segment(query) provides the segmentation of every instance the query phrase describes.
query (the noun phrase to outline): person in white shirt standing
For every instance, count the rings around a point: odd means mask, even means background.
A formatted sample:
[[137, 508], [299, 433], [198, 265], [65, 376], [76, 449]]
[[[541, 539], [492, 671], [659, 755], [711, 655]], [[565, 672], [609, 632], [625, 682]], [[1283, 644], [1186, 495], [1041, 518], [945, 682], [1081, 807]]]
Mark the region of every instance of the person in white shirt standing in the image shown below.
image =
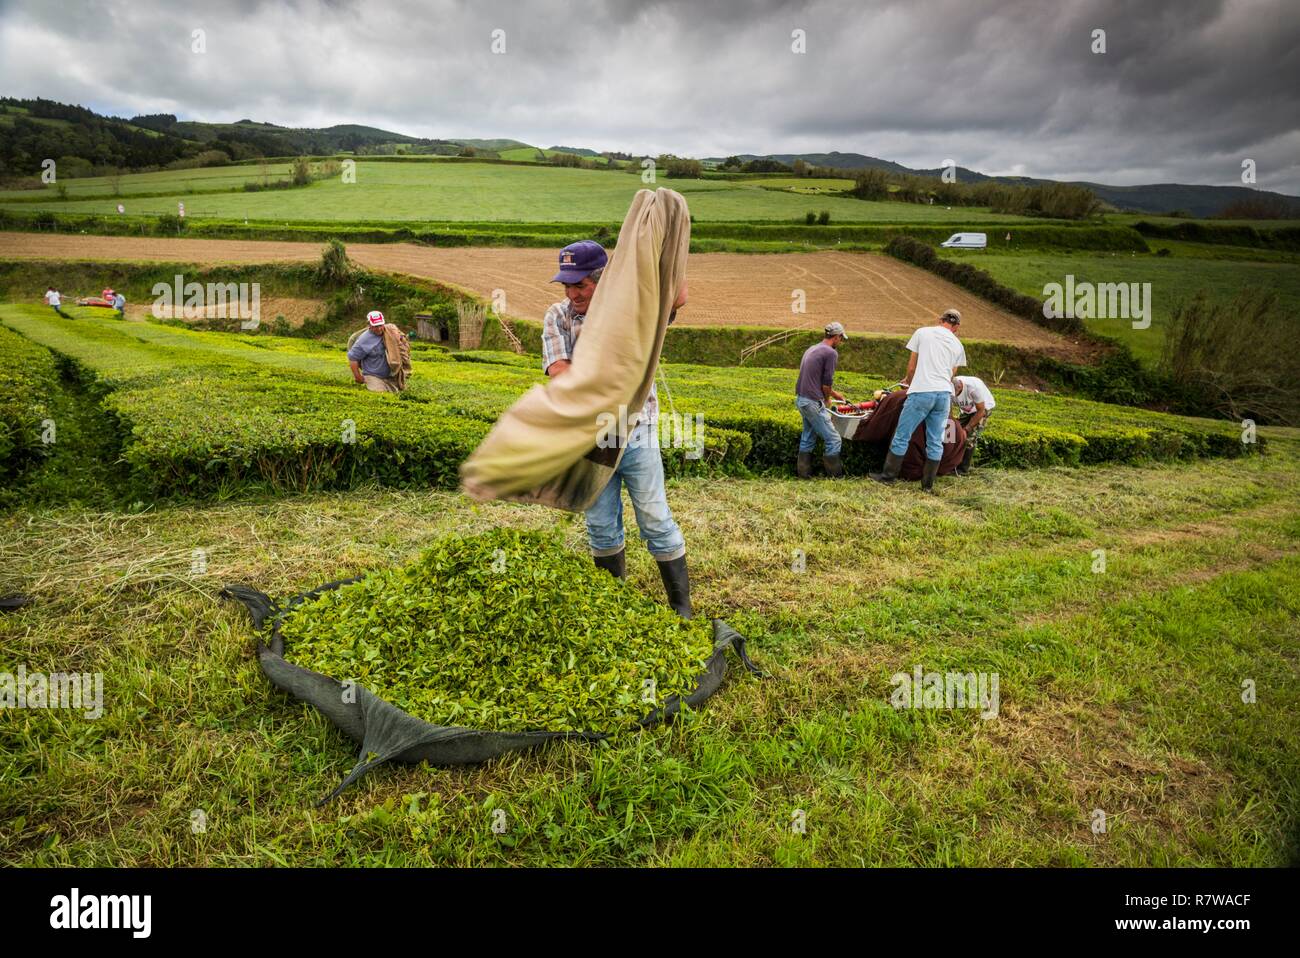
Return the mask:
[[937, 324], [916, 330], [906, 346], [911, 352], [907, 373], [901, 381], [909, 389], [889, 450], [883, 472], [870, 474], [871, 478], [884, 483], [897, 481], [912, 434], [922, 421], [926, 425], [926, 458], [922, 478], [922, 490], [931, 493], [942, 457], [944, 430], [951, 413], [954, 377], [956, 370], [967, 362], [963, 347], [955, 333], [962, 319], [958, 310], [948, 309], [940, 316]]
[[53, 309], [53, 311], [62, 318], [71, 318], [61, 310], [61, 293], [51, 286], [49, 286], [43, 300]]
[[972, 467], [973, 456], [981, 433], [987, 424], [991, 412], [997, 405], [990, 390], [981, 378], [971, 376], [953, 376], [954, 402], [962, 411], [960, 421], [966, 432], [966, 446], [962, 462], [957, 467], [957, 475], [968, 475]]

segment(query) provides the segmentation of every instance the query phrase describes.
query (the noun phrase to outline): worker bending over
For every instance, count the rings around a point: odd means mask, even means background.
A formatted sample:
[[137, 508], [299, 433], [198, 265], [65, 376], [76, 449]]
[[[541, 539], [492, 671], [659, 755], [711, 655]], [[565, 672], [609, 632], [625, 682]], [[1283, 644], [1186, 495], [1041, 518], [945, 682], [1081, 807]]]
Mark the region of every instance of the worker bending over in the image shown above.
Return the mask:
[[966, 445], [963, 458], [956, 471], [958, 475], [968, 475], [972, 467], [973, 457], [980, 435], [987, 424], [991, 412], [997, 405], [990, 390], [981, 378], [973, 376], [953, 376], [954, 402], [962, 411], [960, 421], [966, 432]]

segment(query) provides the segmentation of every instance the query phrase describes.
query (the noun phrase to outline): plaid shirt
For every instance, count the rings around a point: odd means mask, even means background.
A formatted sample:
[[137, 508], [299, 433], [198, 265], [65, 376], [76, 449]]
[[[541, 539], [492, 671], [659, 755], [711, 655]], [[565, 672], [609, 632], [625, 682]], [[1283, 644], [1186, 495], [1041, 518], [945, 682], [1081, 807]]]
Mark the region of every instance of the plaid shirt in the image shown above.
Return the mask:
[[[575, 343], [581, 330], [584, 317], [573, 313], [568, 299], [549, 306], [544, 318], [542, 336], [543, 370], [547, 369], [558, 360], [571, 360]], [[652, 382], [651, 388], [641, 412], [640, 423], [654, 423], [658, 420], [657, 386]]]

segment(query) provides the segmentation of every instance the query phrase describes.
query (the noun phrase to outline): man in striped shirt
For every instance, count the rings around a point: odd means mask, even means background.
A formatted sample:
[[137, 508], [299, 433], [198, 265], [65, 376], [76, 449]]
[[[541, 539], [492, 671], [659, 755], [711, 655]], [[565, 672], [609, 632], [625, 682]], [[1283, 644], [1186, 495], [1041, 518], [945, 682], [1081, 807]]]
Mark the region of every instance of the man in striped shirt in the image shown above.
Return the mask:
[[[621, 579], [627, 576], [621, 490], [626, 484], [641, 537], [658, 564], [672, 608], [685, 619], [692, 615], [684, 539], [667, 503], [662, 460], [657, 440], [658, 414], [657, 393], [653, 383], [637, 424], [628, 439], [627, 446], [611, 480], [585, 515], [589, 544], [595, 564]], [[564, 284], [566, 299], [549, 307], [543, 321], [542, 346], [544, 371], [551, 378], [564, 374], [569, 367], [577, 339], [608, 258], [603, 248], [595, 241], [581, 241], [565, 247], [560, 254], [560, 270], [552, 281]], [[673, 310], [685, 304], [684, 287]]]

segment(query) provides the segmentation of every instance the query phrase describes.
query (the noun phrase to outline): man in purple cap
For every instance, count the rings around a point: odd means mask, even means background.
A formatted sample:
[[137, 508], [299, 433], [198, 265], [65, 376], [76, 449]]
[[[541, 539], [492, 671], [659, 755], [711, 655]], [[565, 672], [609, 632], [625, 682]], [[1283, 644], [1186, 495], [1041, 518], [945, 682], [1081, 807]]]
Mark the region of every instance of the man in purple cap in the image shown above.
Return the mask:
[[[627, 576], [621, 488], [627, 487], [640, 534], [659, 567], [671, 607], [685, 619], [692, 616], [684, 538], [667, 503], [662, 460], [657, 440], [658, 395], [653, 385], [615, 473], [594, 504], [585, 513], [589, 543], [595, 564], [620, 579]], [[587, 240], [568, 245], [559, 254], [559, 271], [551, 281], [564, 284], [566, 300], [551, 305], [544, 316], [542, 337], [543, 367], [549, 378], [561, 375], [569, 368], [573, 350], [602, 273], [609, 259], [600, 244]], [[685, 286], [674, 305], [674, 311], [686, 303]]]

